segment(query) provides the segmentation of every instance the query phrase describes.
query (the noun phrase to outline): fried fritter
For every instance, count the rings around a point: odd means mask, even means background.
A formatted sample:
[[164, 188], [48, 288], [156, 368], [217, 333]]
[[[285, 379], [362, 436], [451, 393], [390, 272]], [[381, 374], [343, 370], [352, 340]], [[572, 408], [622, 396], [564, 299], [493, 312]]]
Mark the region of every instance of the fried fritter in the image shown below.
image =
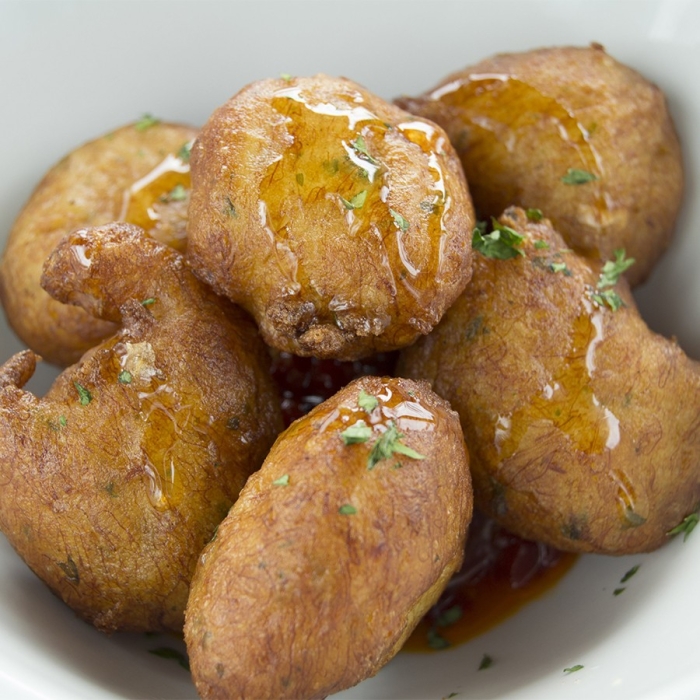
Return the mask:
[[433, 604], [462, 560], [465, 535], [473, 511], [468, 459], [458, 417], [425, 383], [402, 379], [364, 377], [355, 381], [293, 424], [279, 437], [260, 471], [253, 475], [199, 561], [186, 614], [185, 634], [194, 681], [202, 698], [322, 698], [373, 675], [394, 656], [427, 609]]
[[192, 150], [192, 192], [187, 251], [196, 273], [222, 294], [244, 307], [254, 316], [268, 345], [296, 354], [348, 360], [407, 345], [422, 334], [429, 332], [469, 280], [471, 269], [469, 238], [474, 221], [471, 202], [457, 156], [441, 128], [390, 105], [350, 80], [322, 76], [261, 81], [246, 87], [213, 113]]
[[198, 133], [190, 127], [143, 120], [123, 127], [74, 150], [49, 171], [33, 193], [13, 226], [0, 265], [0, 298], [9, 324], [24, 342], [47, 361], [62, 366], [77, 362], [85, 351], [116, 331], [114, 324], [89, 316], [83, 309], [64, 305], [52, 299], [40, 286], [41, 271], [45, 260], [64, 235], [79, 228], [98, 226], [120, 220], [148, 229], [153, 237], [182, 251], [185, 245], [187, 209], [189, 198], [189, 145]]
[[42, 400], [21, 388], [33, 372], [35, 357], [29, 350], [13, 357], [0, 372], [0, 529], [36, 574], [82, 617], [104, 631], [181, 630], [190, 581], [200, 552], [237, 496], [249, 474], [259, 467], [281, 427], [279, 403], [270, 379], [265, 350], [252, 322], [244, 313], [215, 296], [194, 277], [181, 255], [128, 224], [116, 224], [99, 229], [77, 231], [66, 238], [49, 258], [42, 282], [55, 298], [75, 304], [122, 327], [116, 335], [88, 352], [80, 362], [62, 373]]
[[542, 209], [571, 246], [588, 256], [609, 260], [620, 247], [638, 262], [626, 273], [630, 284], [642, 283], [670, 241], [683, 192], [683, 171], [680, 147], [663, 92], [638, 73], [609, 56], [599, 44], [588, 47], [563, 47], [496, 55], [449, 76], [419, 98], [403, 98], [395, 101], [405, 109], [437, 122], [446, 130], [461, 159], [477, 211], [482, 218], [497, 216], [510, 205]]
[[623, 253], [601, 268], [572, 253], [547, 220], [531, 222], [522, 210], [510, 209], [499, 222], [525, 239], [510, 260], [476, 255], [473, 281], [433, 333], [402, 353], [397, 372], [431, 380], [434, 388], [460, 415], [470, 454], [476, 504], [514, 533], [568, 551], [622, 554], [652, 550], [666, 542], [668, 532], [700, 506], [700, 365], [687, 357], [676, 343], [651, 332], [640, 317], [624, 277], [614, 282], [626, 265]]

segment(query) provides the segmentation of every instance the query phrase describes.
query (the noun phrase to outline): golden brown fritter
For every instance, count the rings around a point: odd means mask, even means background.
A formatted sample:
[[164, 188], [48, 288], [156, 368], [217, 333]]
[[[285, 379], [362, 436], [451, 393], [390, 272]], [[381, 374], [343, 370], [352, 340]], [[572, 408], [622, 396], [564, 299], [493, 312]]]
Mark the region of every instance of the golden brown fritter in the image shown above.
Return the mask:
[[467, 283], [471, 272], [470, 234], [475, 219], [459, 162], [442, 129], [386, 103], [352, 81], [322, 76], [261, 81], [246, 87], [213, 113], [192, 150], [192, 197], [188, 234], [188, 255], [197, 274], [221, 293], [247, 309], [255, 318], [267, 343], [283, 351], [326, 358], [349, 359], [404, 346], [431, 329]]
[[402, 353], [398, 372], [427, 379], [460, 415], [469, 451], [477, 505], [516, 534], [570, 551], [621, 554], [651, 550], [665, 543], [669, 531], [700, 506], [700, 365], [689, 359], [675, 343], [651, 332], [640, 318], [624, 278], [610, 285], [624, 264], [620, 255], [605, 267], [593, 266], [569, 250], [547, 220], [531, 222], [522, 210], [510, 209], [499, 221], [524, 237], [520, 255], [502, 261], [476, 254], [473, 281], [432, 334]]
[[679, 142], [661, 90], [638, 73], [609, 56], [599, 44], [584, 48], [564, 47], [496, 55], [453, 74], [420, 97], [396, 100], [401, 107], [439, 123], [447, 132], [460, 157], [480, 217], [497, 216], [510, 205], [541, 209], [571, 246], [586, 255], [609, 260], [620, 247], [638, 262], [626, 276], [632, 285], [643, 281], [670, 241], [682, 196], [683, 172]]
[[252, 322], [240, 311], [216, 297], [193, 276], [181, 255], [128, 224], [116, 224], [96, 230], [82, 230], [68, 236], [50, 257], [43, 278], [44, 286], [59, 300], [74, 303], [123, 327], [116, 335], [88, 352], [80, 363], [62, 372], [43, 400], [21, 389], [33, 372], [35, 357], [29, 350], [14, 357], [0, 370], [0, 529], [37, 575], [81, 616], [103, 630], [181, 630], [189, 585], [200, 552], [230, 507], [249, 474], [261, 464], [281, 425], [278, 400], [269, 376], [265, 350]]
[[189, 199], [189, 144], [196, 136], [196, 130], [186, 126], [152, 122], [145, 120], [121, 128], [74, 150], [49, 171], [33, 193], [13, 226], [0, 265], [0, 298], [9, 324], [28, 346], [48, 361], [63, 366], [77, 362], [85, 351], [116, 331], [114, 324], [90, 316], [81, 308], [62, 305], [41, 289], [39, 282], [44, 261], [64, 235], [79, 228], [98, 226], [120, 220], [148, 229], [153, 237], [182, 251], [185, 244], [187, 210]]
[[424, 382], [388, 378], [366, 377], [356, 380], [295, 423], [279, 437], [260, 471], [252, 476], [200, 560], [186, 613], [185, 636], [195, 683], [202, 698], [322, 698], [375, 674], [395, 653], [459, 567], [472, 508], [469, 465], [458, 417]]

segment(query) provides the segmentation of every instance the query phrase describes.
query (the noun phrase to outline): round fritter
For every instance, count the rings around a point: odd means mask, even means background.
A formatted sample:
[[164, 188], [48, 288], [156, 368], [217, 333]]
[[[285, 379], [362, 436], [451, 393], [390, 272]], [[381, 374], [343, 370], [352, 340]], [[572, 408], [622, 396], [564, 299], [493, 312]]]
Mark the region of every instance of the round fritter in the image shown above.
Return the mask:
[[475, 219], [458, 158], [441, 128], [388, 104], [352, 81], [322, 76], [261, 81], [248, 86], [213, 113], [192, 150], [192, 192], [187, 251], [196, 273], [221, 293], [247, 309], [255, 318], [267, 343], [281, 350], [325, 358], [350, 359], [407, 345], [420, 335], [429, 332], [469, 280], [471, 272], [470, 234]]
[[194, 681], [202, 698], [323, 698], [375, 674], [396, 652], [461, 564], [466, 530], [473, 511], [468, 459], [458, 417], [425, 383], [402, 379], [364, 377], [355, 381], [293, 424], [278, 439], [260, 470], [249, 479], [240, 497], [203, 554], [194, 579], [186, 613], [185, 634]]
[[45, 260], [64, 235], [78, 228], [101, 225], [120, 220], [134, 224], [148, 230], [153, 237], [182, 251], [185, 244], [187, 211], [189, 196], [189, 147], [197, 132], [190, 127], [163, 123], [146, 118], [136, 123], [125, 126], [74, 150], [47, 173], [26, 204], [12, 228], [0, 265], [0, 298], [9, 324], [27, 345], [49, 362], [63, 366], [76, 362], [86, 350], [116, 331], [114, 324], [89, 316], [83, 309], [63, 305], [50, 297], [40, 286], [41, 271]]
[[190, 582], [200, 553], [229, 509], [250, 473], [259, 467], [281, 427], [279, 402], [270, 378], [265, 349], [250, 318], [212, 293], [193, 276], [180, 254], [124, 223], [101, 229], [75, 232], [65, 239], [50, 258], [42, 281], [56, 298], [76, 304], [122, 326], [118, 334], [89, 351], [80, 362], [64, 371], [41, 400], [21, 388], [33, 372], [35, 357], [29, 350], [14, 357], [0, 369], [0, 529], [35, 573], [78, 614], [104, 631], [181, 631]]
[[[621, 554], [652, 550], [668, 540], [667, 533], [700, 506], [700, 364], [689, 359], [675, 343], [651, 332], [640, 318], [624, 278], [614, 281], [627, 265], [622, 253], [601, 268], [572, 253], [547, 220], [531, 222], [522, 210], [511, 209], [499, 221], [524, 239], [514, 257], [500, 260], [476, 254], [473, 281], [433, 333], [402, 353], [398, 372], [431, 380], [434, 388], [459, 413], [470, 453], [476, 503], [486, 512], [516, 534], [570, 551]], [[510, 236], [501, 230], [501, 241]]]
[[403, 98], [396, 101], [402, 107], [437, 122], [447, 131], [460, 156], [477, 210], [482, 218], [497, 216], [510, 205], [541, 209], [571, 246], [585, 255], [608, 260], [621, 247], [638, 262], [626, 275], [631, 285], [643, 281], [670, 241], [682, 196], [683, 172], [679, 142], [661, 90], [635, 71], [610, 57], [599, 44], [585, 48], [567, 47], [497, 55], [449, 76], [432, 90], [415, 99]]

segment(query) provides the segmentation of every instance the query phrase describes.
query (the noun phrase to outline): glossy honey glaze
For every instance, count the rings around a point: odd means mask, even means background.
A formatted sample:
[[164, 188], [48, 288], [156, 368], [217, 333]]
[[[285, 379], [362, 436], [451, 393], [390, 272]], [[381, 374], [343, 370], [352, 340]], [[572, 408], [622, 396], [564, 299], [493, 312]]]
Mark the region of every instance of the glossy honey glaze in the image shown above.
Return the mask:
[[[328, 257], [340, 264], [345, 250], [357, 250], [360, 256], [372, 256], [397, 295], [399, 288], [416, 299], [429, 298], [443, 271], [443, 238], [446, 233], [445, 216], [452, 200], [446, 189], [443, 165], [445, 135], [433, 125], [416, 118], [391, 125], [368, 108], [362, 95], [351, 90], [338, 96], [333, 104], [319, 100], [301, 86], [293, 85], [275, 91], [270, 104], [280, 119], [276, 141], [280, 149], [261, 182], [258, 194], [258, 218], [269, 239], [269, 254], [287, 282], [287, 294], [296, 294], [302, 289], [311, 296], [323, 321], [342, 325], [344, 315], [361, 308], [357, 285], [330, 289], [324, 276], [308, 264], [312, 241], [307, 240], [317, 221], [326, 222]], [[421, 203], [395, 199], [395, 192], [406, 187], [406, 178], [417, 178], [416, 188], [425, 194]], [[407, 144], [417, 146], [422, 154], [411, 170], [406, 165]], [[386, 325], [389, 319], [371, 319], [373, 324]]]
[[[500, 212], [506, 205], [520, 202], [512, 171], [516, 161], [510, 157], [516, 150], [525, 152], [535, 135], [542, 152], [559, 152], [567, 148], [569, 167], [590, 173], [596, 179], [576, 194], [585, 198], [586, 224], [598, 228], [609, 224], [614, 214], [615, 204], [602, 184], [605, 176], [605, 170], [599, 154], [593, 144], [593, 137], [598, 126], [595, 122], [584, 124], [559, 101], [511, 75], [487, 74], [471, 74], [442, 86], [431, 93], [430, 98], [455, 111], [462, 128], [450, 136], [462, 160], [468, 180], [479, 188], [480, 178], [474, 176], [473, 170], [489, 169], [499, 189], [479, 194], [487, 197], [489, 210]], [[567, 173], [562, 172], [555, 175], [557, 181]], [[540, 205], [536, 202], [525, 203], [531, 206]], [[503, 171], [502, 179], [495, 174]]]
[[[170, 223], [168, 229], [172, 231], [163, 241], [179, 250], [184, 248], [185, 227], [185, 221], [191, 183], [189, 162], [174, 154], [169, 154], [165, 159], [149, 172], [125, 190], [119, 220], [136, 225], [147, 231], [151, 232], [168, 219], [181, 219], [180, 225]], [[167, 208], [176, 210], [168, 215]], [[164, 236], [155, 236], [160, 239]]]
[[[550, 589], [567, 573], [577, 559], [577, 555], [563, 553], [543, 544], [524, 540], [508, 532], [479, 512], [475, 512], [470, 529], [462, 569], [454, 577], [437, 603], [426, 615], [404, 646], [404, 650], [412, 652], [434, 651], [465, 642], [495, 626]], [[368, 374], [377, 375], [392, 374], [396, 358], [396, 353], [380, 354], [361, 361], [349, 362], [296, 357], [286, 353], [277, 353], [273, 360], [273, 375], [280, 387], [284, 417], [287, 425], [330, 396], [354, 378]], [[412, 408], [410, 399], [396, 396], [388, 400], [391, 416], [383, 417], [395, 418], [397, 409]], [[335, 427], [347, 427], [338, 413]], [[423, 416], [416, 416], [428, 428], [431, 422]], [[368, 419], [367, 413], [358, 411], [357, 419]]]

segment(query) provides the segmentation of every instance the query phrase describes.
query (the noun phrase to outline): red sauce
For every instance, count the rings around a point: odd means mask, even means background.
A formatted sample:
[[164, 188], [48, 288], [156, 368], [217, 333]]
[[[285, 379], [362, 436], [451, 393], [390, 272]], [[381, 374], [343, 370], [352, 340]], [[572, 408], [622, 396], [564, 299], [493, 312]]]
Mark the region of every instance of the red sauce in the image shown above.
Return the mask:
[[[481, 513], [475, 512], [469, 531], [463, 566], [448, 585], [438, 601], [424, 617], [404, 646], [405, 651], [432, 651], [465, 642], [495, 626], [552, 587], [563, 577], [577, 559], [577, 555], [563, 553], [544, 544], [524, 540], [509, 532]], [[383, 353], [355, 362], [296, 357], [288, 353], [276, 353], [273, 358], [272, 373], [280, 388], [284, 420], [288, 425], [331, 396], [355, 378], [366, 375], [393, 375], [397, 353]]]

